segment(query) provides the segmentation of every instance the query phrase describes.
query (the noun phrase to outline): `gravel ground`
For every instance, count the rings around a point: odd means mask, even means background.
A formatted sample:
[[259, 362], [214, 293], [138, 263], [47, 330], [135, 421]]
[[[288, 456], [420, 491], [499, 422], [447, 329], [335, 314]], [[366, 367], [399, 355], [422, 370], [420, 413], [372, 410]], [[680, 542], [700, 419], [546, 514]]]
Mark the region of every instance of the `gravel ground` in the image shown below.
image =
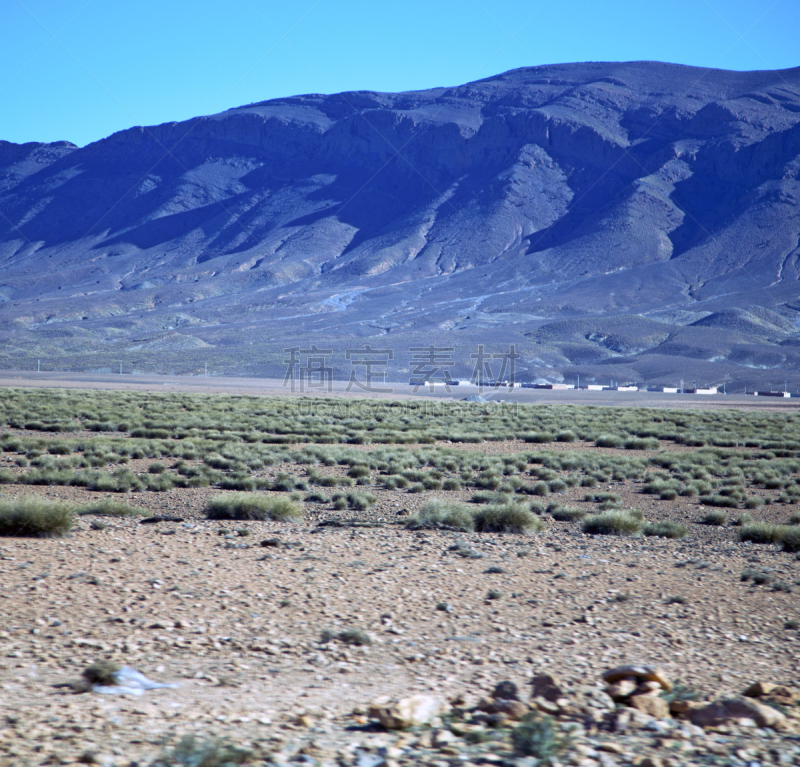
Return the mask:
[[[501, 681], [512, 680], [523, 689], [538, 673], [556, 674], [568, 696], [600, 684], [602, 671], [628, 662], [658, 665], [683, 690], [708, 700], [739, 694], [758, 679], [798, 687], [800, 561], [775, 547], [738, 542], [735, 528], [699, 525], [704, 512], [695, 498], [659, 501], [629, 480], [592, 489], [620, 493], [624, 503], [642, 509], [648, 522], [671, 518], [689, 524], [685, 540], [588, 536], [576, 524], [548, 521], [544, 531], [529, 536], [406, 530], [403, 520], [434, 493], [414, 494], [368, 486], [379, 500], [369, 511], [336, 511], [310, 503], [304, 523], [210, 522], [202, 514], [213, 488], [131, 493], [123, 500], [183, 521], [142, 524], [139, 519], [86, 518], [64, 539], [0, 538], [0, 764], [147, 764], [182, 735], [218, 736], [253, 748], [262, 762], [373, 767], [403, 765], [534, 764], [511, 753], [506, 723], [467, 713]], [[800, 764], [797, 718], [779, 732], [736, 721], [707, 731], [678, 720], [638, 716], [626, 727], [566, 710], [554, 712], [562, 726], [573, 727], [573, 744], [560, 759], [567, 764], [687, 764]], [[365, 714], [368, 703], [379, 696], [402, 697], [416, 693], [434, 694], [457, 704], [459, 717], [409, 732], [382, 732]], [[78, 679], [89, 664], [104, 657], [136, 668], [154, 680], [179, 684], [134, 698], [81, 694], [61, 685]], [[85, 502], [104, 495], [70, 487], [33, 488], [4, 485], [3, 497], [23, 494]], [[321, 640], [321, 632], [366, 631], [372, 643], [363, 647]], [[750, 513], [758, 520], [785, 522], [796, 506], [769, 504]], [[765, 573], [791, 587], [789, 592], [740, 580], [745, 568]], [[481, 444], [480, 450], [507, 453], [532, 450], [532, 445], [510, 442]], [[575, 488], [549, 499], [580, 506], [586, 488]], [[128, 468], [144, 472], [150, 461], [130, 461]], [[473, 492], [460, 490], [445, 497], [467, 499]], [[546, 449], [589, 449], [576, 443]]]

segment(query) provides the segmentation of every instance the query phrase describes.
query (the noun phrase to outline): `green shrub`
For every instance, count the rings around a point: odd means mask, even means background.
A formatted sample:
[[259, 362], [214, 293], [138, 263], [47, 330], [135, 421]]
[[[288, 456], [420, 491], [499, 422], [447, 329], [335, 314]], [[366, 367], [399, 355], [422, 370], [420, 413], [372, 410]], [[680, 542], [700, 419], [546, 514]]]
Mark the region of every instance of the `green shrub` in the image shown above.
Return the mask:
[[33, 496], [23, 496], [12, 499], [0, 501], [0, 536], [43, 537], [61, 537], [68, 533], [74, 523], [75, 511], [73, 506], [64, 502], [43, 500]]
[[679, 538], [683, 538], [688, 532], [687, 528], [682, 524], [668, 520], [646, 524], [643, 530], [644, 536], [650, 536], [670, 538], [674, 539]]
[[787, 527], [788, 526], [766, 523], [753, 523], [742, 525], [739, 530], [739, 537], [741, 541], [748, 541], [761, 544], [775, 543], [780, 541]]
[[165, 471], [167, 467], [163, 464], [159, 462], [154, 462], [148, 466], [148, 473], [153, 474], [161, 474]]
[[319, 491], [314, 491], [306, 495], [305, 500], [307, 502], [321, 503], [325, 504], [329, 503], [331, 499], [328, 495]]
[[712, 506], [733, 508], [738, 507], [738, 499], [734, 497], [721, 495], [713, 495], [701, 496], [699, 500], [701, 504]]
[[623, 438], [617, 435], [607, 434], [602, 434], [595, 439], [595, 446], [599, 447], [614, 448], [618, 448], [622, 446], [624, 442]]
[[115, 517], [150, 516], [153, 514], [150, 511], [142, 507], [134, 506], [129, 505], [117, 500], [108, 498], [79, 507], [78, 514], [83, 515], [93, 515]]
[[445, 501], [437, 499], [433, 499], [422, 505], [418, 512], [407, 520], [406, 526], [412, 529], [443, 529], [458, 530], [464, 532], [472, 532], [475, 528], [475, 523], [472, 511], [467, 504], [455, 501]]
[[368, 634], [362, 630], [351, 628], [337, 634], [336, 638], [341, 642], [356, 646], [367, 646], [372, 644], [372, 641]]
[[525, 716], [521, 722], [511, 733], [511, 740], [514, 753], [518, 756], [527, 757], [533, 757], [537, 759], [553, 761], [568, 747], [569, 741], [567, 737], [558, 732], [556, 723], [551, 717], [537, 714], [530, 714]]
[[575, 508], [567, 508], [559, 507], [551, 512], [553, 519], [557, 521], [572, 522], [581, 521], [587, 514], [586, 510]]
[[537, 432], [523, 435], [522, 436], [523, 441], [530, 443], [544, 444], [553, 442], [555, 438], [552, 433], [542, 432]]
[[726, 513], [721, 511], [711, 511], [704, 515], [701, 521], [702, 524], [713, 526], [726, 526], [728, 523], [728, 518]]
[[293, 521], [298, 520], [304, 516], [302, 508], [285, 497], [271, 497], [263, 495], [244, 493], [235, 493], [216, 496], [207, 503], [205, 511], [208, 519], [219, 520]]
[[761, 508], [764, 504], [764, 500], [757, 496], [749, 496], [744, 502], [744, 507], [747, 509], [756, 509]]
[[595, 535], [635, 535], [642, 531], [643, 523], [640, 512], [633, 510], [622, 510], [620, 511], [610, 511], [590, 516], [583, 522], [583, 532]]
[[481, 506], [473, 512], [475, 530], [479, 532], [514, 533], [520, 534], [540, 531], [544, 526], [543, 521], [523, 505], [511, 502], [504, 504], [493, 504]]
[[192, 735], [185, 735], [174, 749], [169, 749], [158, 759], [150, 767], [229, 767], [250, 763], [254, 757], [253, 752], [222, 740], [201, 740]]
[[789, 526], [781, 532], [780, 540], [784, 551], [795, 552], [800, 552], [800, 525], [794, 524]]
[[349, 477], [357, 479], [362, 478], [368, 478], [370, 475], [370, 471], [369, 467], [365, 465], [358, 464], [353, 466], [348, 470], [347, 474]]
[[457, 479], [449, 478], [444, 481], [442, 485], [442, 489], [449, 491], [457, 491], [462, 489], [462, 483]]

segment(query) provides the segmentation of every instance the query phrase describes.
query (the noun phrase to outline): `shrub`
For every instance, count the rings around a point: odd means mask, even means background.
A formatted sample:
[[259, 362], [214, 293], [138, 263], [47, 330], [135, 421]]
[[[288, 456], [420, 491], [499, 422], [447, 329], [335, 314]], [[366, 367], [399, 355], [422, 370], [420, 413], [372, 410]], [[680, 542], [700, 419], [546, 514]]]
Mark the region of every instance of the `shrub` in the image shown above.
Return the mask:
[[486, 599], [491, 601], [498, 600], [503, 597], [503, 592], [494, 589], [490, 589], [487, 593]]
[[163, 756], [152, 763], [152, 767], [228, 767], [250, 763], [254, 755], [252, 751], [244, 749], [222, 740], [200, 740], [192, 735], [185, 735], [175, 748], [166, 751]]
[[578, 440], [578, 436], [576, 435], [574, 431], [568, 430], [560, 432], [556, 435], [556, 442], [574, 442]]
[[155, 462], [150, 464], [148, 468], [148, 473], [153, 474], [161, 474], [166, 470], [166, 466], [159, 462]]
[[748, 509], [754, 509], [761, 508], [764, 504], [764, 500], [757, 496], [749, 496], [744, 502], [744, 507]]
[[110, 686], [116, 684], [116, 675], [120, 670], [120, 666], [112, 661], [106, 660], [100, 660], [87, 667], [81, 674], [89, 684], [94, 685]]
[[466, 504], [453, 501], [443, 501], [436, 498], [425, 503], [414, 516], [408, 519], [406, 525], [411, 529], [443, 529], [458, 530], [464, 532], [472, 532], [475, 527], [475, 521], [471, 510]]
[[64, 502], [43, 500], [32, 496], [24, 496], [0, 502], [0, 536], [47, 537], [62, 537], [73, 527], [75, 512], [73, 506]]
[[324, 493], [318, 491], [314, 491], [305, 496], [305, 501], [308, 502], [321, 503], [325, 504], [330, 502], [331, 498]]
[[741, 541], [750, 541], [754, 543], [765, 544], [778, 542], [781, 538], [785, 530], [786, 526], [767, 523], [753, 523], [740, 526], [739, 537]]
[[718, 495], [708, 495], [699, 497], [700, 503], [711, 506], [734, 508], [738, 506], [738, 499], [730, 496]]
[[603, 434], [596, 438], [595, 442], [595, 446], [599, 447], [614, 448], [618, 448], [622, 446], [624, 442], [623, 438], [617, 435]]
[[726, 526], [728, 522], [727, 513], [720, 511], [711, 511], [705, 515], [701, 521], [702, 524], [713, 526]]
[[370, 476], [370, 471], [369, 467], [365, 465], [358, 464], [353, 466], [348, 470], [347, 474], [349, 477], [357, 479], [362, 478], [366, 478]]
[[474, 521], [475, 529], [480, 532], [515, 533], [520, 534], [539, 531], [545, 526], [542, 520], [534, 514], [526, 507], [520, 504], [510, 502], [505, 504], [493, 504], [482, 506], [474, 511]]
[[583, 532], [598, 535], [634, 535], [641, 532], [643, 525], [640, 512], [633, 510], [623, 510], [605, 512], [591, 516], [583, 522]]
[[457, 479], [452, 478], [448, 478], [442, 483], [442, 488], [447, 491], [456, 491], [461, 490], [462, 486], [461, 482]]
[[294, 521], [303, 517], [304, 513], [299, 506], [287, 498], [245, 493], [235, 493], [228, 495], [219, 495], [211, 499], [206, 506], [206, 515], [208, 519], [219, 520]]
[[77, 512], [81, 515], [92, 515], [116, 517], [147, 516], [151, 516], [151, 512], [143, 507], [133, 506], [129, 505], [117, 500], [108, 498], [100, 501], [81, 506]]
[[668, 520], [646, 524], [643, 530], [644, 536], [651, 536], [675, 539], [684, 537], [688, 532], [686, 527], [682, 524]]
[[540, 444], [553, 442], [555, 438], [552, 433], [542, 432], [538, 432], [536, 433], [526, 434], [521, 437], [526, 443], [535, 443]]
[[568, 739], [557, 731], [554, 721], [551, 717], [531, 714], [526, 716], [518, 726], [512, 730], [511, 737], [512, 746], [515, 754], [520, 756], [552, 761], [567, 748], [569, 744]]
[[582, 509], [572, 508], [556, 508], [551, 514], [555, 521], [574, 522], [582, 520], [586, 515], [586, 511]]
[[780, 538], [784, 551], [793, 552], [800, 552], [800, 525], [793, 524], [782, 531]]
[[743, 512], [736, 517], [736, 519], [731, 522], [732, 525], [740, 527], [744, 525], [751, 524], [753, 521], [753, 517], [749, 513]]
[[790, 516], [788, 524], [791, 525], [800, 525], [800, 513], [795, 513]]

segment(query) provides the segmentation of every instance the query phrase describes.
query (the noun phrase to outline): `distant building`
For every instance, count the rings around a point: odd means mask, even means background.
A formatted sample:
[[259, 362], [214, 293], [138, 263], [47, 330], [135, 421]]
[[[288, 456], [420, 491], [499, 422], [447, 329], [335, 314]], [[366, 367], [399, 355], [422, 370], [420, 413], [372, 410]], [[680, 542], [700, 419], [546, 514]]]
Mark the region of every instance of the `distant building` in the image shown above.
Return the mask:
[[654, 386], [650, 386], [647, 390], [652, 392], [673, 393], [679, 393], [680, 391], [679, 387]]
[[564, 390], [573, 389], [576, 387], [572, 384], [556, 383], [548, 383], [544, 384], [535, 384], [534, 388], [538, 389], [559, 390]]
[[585, 387], [588, 391], [601, 391], [605, 389], [607, 387], [605, 387], [601, 384], [590, 384]]
[[773, 391], [755, 391], [756, 396], [760, 396], [788, 398], [791, 397], [791, 393], [784, 391], [775, 392]]
[[690, 394], [709, 395], [718, 394], [718, 387], [699, 387], [697, 388], [688, 388], [684, 389], [684, 393]]

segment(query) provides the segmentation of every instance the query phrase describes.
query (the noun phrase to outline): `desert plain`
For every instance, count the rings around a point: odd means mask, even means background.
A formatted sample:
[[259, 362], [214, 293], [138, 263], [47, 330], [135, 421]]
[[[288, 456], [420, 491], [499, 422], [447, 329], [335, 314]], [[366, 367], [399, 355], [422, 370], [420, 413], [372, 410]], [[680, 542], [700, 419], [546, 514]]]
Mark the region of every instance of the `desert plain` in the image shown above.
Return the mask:
[[[7, 532], [0, 540], [0, 764], [219, 765], [228, 763], [334, 765], [592, 765], [800, 764], [800, 554], [800, 415], [795, 407], [715, 399], [687, 408], [414, 400], [402, 402], [175, 392], [60, 390], [16, 386], [0, 390], [0, 504], [6, 512], [27, 497], [69, 511], [71, 526], [46, 538]], [[86, 668], [101, 663], [130, 667], [169, 687], [133, 695], [103, 694], [81, 682]], [[427, 721], [394, 727], [389, 715], [404, 698], [436, 705]], [[263, 499], [266, 519], [209, 518], [211, 509], [234, 509], [243, 493]], [[623, 674], [637, 690], [609, 687], [603, 672], [630, 665], [648, 668]], [[617, 527], [590, 524], [610, 515]]]

